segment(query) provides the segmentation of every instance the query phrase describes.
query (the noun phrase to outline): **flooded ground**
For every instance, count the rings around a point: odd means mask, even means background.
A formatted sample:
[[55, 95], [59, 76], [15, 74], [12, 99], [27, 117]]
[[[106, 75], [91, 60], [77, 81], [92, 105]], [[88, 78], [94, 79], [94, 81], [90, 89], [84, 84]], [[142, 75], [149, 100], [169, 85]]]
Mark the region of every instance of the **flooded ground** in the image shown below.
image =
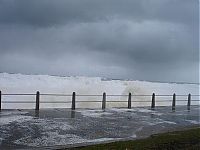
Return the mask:
[[157, 133], [195, 126], [200, 126], [199, 116], [200, 110], [200, 106], [192, 106], [190, 111], [187, 110], [185, 106], [178, 106], [175, 112], [172, 112], [171, 107], [157, 107], [154, 111], [149, 109], [149, 107], [127, 109], [117, 108], [112, 108], [104, 110], [78, 109], [76, 111], [72, 111], [69, 109], [41, 109], [39, 112], [34, 110], [3, 110], [0, 113], [0, 149], [18, 149], [42, 148], [42, 149], [51, 147], [52, 148], [61, 146], [70, 147], [81, 145], [105, 142], [118, 140], [142, 138]]

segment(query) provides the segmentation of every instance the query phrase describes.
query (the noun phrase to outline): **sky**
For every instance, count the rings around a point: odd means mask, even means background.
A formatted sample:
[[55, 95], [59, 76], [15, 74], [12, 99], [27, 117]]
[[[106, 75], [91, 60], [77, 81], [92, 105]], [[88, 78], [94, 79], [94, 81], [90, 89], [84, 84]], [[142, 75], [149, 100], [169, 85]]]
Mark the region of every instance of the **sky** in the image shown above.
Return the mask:
[[108, 78], [171, 82], [186, 82], [199, 83], [199, 0], [0, 0], [0, 72], [31, 74], [43, 74], [69, 76], [95, 76]]

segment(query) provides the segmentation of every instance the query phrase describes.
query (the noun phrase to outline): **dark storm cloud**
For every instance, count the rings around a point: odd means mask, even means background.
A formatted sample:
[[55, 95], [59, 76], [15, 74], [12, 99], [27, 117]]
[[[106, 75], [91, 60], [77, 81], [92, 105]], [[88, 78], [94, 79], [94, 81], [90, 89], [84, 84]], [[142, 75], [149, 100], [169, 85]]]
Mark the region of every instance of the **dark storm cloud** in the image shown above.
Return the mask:
[[142, 21], [147, 19], [154, 20], [162, 20], [172, 22], [182, 22], [187, 24], [198, 22], [195, 18], [198, 12], [198, 0], [161, 0], [125, 0], [127, 1], [119, 0], [72, 0], [35, 0], [19, 0], [21, 1], [13, 0], [0, 0], [0, 23], [13, 23], [33, 25], [40, 26], [51, 26], [73, 22], [92, 22], [102, 20], [108, 20], [114, 17], [119, 17], [128, 18], [137, 21]]
[[28, 73], [68, 75], [77, 75], [100, 76], [118, 78], [128, 78], [146, 80], [179, 81], [198, 82], [198, 68], [199, 62], [198, 41], [198, 0], [125, 0], [41, 0], [0, 0], [0, 71]]

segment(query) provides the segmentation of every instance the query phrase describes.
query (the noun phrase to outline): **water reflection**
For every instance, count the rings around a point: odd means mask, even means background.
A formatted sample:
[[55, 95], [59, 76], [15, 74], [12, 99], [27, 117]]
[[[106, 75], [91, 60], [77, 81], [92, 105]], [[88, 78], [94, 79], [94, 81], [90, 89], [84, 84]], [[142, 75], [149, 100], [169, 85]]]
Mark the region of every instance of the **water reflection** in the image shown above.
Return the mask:
[[77, 115], [75, 110], [65, 111], [58, 111], [52, 110], [48, 111], [40, 110], [36, 110], [31, 113], [35, 116], [33, 117], [40, 118], [75, 118], [76, 116]]
[[75, 118], [75, 115], [77, 113], [73, 110], [71, 110], [71, 118]]
[[152, 118], [156, 118], [156, 115], [152, 113], [151, 113], [150, 117]]
[[39, 118], [39, 110], [35, 110], [35, 117]]

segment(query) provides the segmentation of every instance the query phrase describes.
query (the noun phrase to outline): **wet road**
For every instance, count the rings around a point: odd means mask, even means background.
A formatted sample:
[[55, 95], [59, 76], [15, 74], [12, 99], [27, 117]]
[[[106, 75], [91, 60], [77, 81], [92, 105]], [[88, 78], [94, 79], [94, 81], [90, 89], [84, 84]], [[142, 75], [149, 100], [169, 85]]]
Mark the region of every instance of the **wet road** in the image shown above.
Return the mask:
[[134, 139], [146, 137], [152, 134], [183, 128], [195, 126], [200, 126], [199, 118], [200, 108], [199, 106], [192, 106], [190, 111], [187, 111], [185, 106], [178, 106], [175, 112], [171, 112], [171, 107], [158, 107], [153, 111], [149, 109], [149, 107], [126, 109], [113, 108], [104, 110], [79, 109], [75, 111], [71, 111], [70, 109], [43, 109], [38, 112], [34, 110], [3, 110], [0, 114], [0, 149], [14, 149], [21, 148], [25, 149], [46, 147], [62, 146], [64, 145], [68, 147], [83, 144], [99, 143], [109, 141], [127, 139]]

